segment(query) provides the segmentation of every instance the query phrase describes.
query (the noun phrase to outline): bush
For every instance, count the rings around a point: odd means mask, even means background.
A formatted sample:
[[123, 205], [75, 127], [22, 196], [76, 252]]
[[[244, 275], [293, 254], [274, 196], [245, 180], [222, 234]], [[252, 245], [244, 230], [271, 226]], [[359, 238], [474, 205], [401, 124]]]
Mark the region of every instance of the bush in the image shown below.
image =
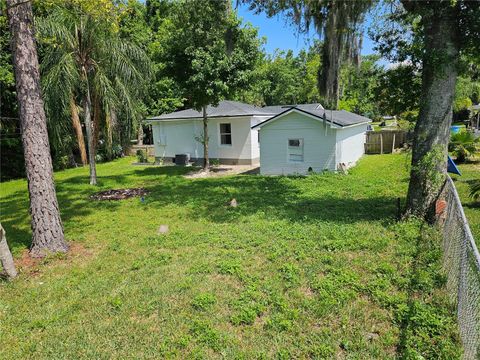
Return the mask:
[[452, 135], [449, 146], [449, 150], [456, 158], [457, 162], [461, 163], [466, 161], [469, 158], [473, 156], [479, 152], [480, 146], [479, 139], [475, 137], [473, 133], [465, 131], [460, 132]]
[[475, 200], [480, 200], [480, 180], [474, 180], [470, 185], [470, 196]]
[[144, 163], [148, 162], [148, 159], [144, 151], [140, 149], [136, 151], [136, 156], [139, 163]]

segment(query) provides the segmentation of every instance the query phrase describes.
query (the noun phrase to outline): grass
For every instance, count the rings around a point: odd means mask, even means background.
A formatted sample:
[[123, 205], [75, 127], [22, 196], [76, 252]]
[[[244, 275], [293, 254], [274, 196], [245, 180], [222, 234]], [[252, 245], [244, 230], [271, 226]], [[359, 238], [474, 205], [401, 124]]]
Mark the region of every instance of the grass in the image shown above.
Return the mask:
[[452, 175], [452, 179], [454, 179], [456, 187], [462, 202], [463, 207], [473, 235], [476, 241], [477, 245], [480, 245], [480, 200], [474, 201], [470, 196], [470, 189], [469, 184], [475, 179], [480, 179], [480, 160], [473, 161], [463, 164], [458, 164], [459, 169], [462, 174], [461, 176], [456, 175]]
[[[408, 184], [404, 157], [400, 155], [367, 156], [348, 175], [326, 174], [303, 177], [268, 177], [245, 175], [203, 179], [186, 179], [182, 176], [188, 169], [176, 167], [143, 167], [130, 165], [133, 157], [98, 165], [99, 187], [89, 187], [87, 169], [72, 169], [56, 173], [57, 192], [67, 239], [73, 244], [71, 254], [49, 257], [35, 265], [22, 267], [20, 277], [13, 283], [0, 282], [0, 358], [10, 359], [197, 358], [261, 359], [272, 358], [334, 358], [365, 359], [412, 358], [451, 359], [460, 357], [454, 312], [443, 290], [445, 279], [441, 274], [437, 232], [415, 221], [397, 223], [396, 198], [404, 196]], [[16, 258], [29, 246], [30, 237], [26, 181], [18, 180], [1, 184], [2, 222]], [[146, 187], [150, 192], [143, 203], [137, 198], [114, 202], [91, 201], [88, 196], [97, 191], [125, 187]], [[169, 234], [157, 234], [160, 224], [169, 225]], [[232, 197], [237, 199], [237, 208], [227, 206]]]

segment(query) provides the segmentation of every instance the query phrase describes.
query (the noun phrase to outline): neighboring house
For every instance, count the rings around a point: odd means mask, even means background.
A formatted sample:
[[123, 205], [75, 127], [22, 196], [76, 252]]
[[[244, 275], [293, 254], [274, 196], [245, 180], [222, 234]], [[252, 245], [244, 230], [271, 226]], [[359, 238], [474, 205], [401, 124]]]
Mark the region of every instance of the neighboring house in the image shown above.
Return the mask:
[[[209, 159], [218, 159], [221, 164], [259, 164], [259, 156], [258, 133], [251, 127], [277, 114], [270, 110], [234, 101], [221, 101], [217, 107], [207, 106], [209, 145]], [[188, 154], [193, 162], [201, 163], [203, 156], [203, 145], [199, 140], [203, 133], [203, 121], [201, 112], [191, 109], [187, 109], [146, 119], [152, 126], [156, 160], [173, 161], [176, 154]]]
[[347, 168], [355, 164], [358, 159], [364, 154], [365, 135], [370, 119], [345, 111], [333, 111], [303, 106], [295, 106], [286, 109], [282, 112], [254, 126], [253, 129], [259, 129], [260, 153], [260, 173], [268, 175], [305, 174], [310, 171], [319, 172], [326, 170], [338, 170]]
[[[364, 153], [365, 133], [370, 119], [344, 111], [336, 111], [324, 110], [320, 104], [310, 104], [258, 107], [234, 101], [221, 101], [217, 107], [207, 106], [209, 145], [209, 157], [225, 164], [242, 164], [255, 165], [261, 163], [261, 174], [303, 174], [309, 171], [335, 170], [353, 165]], [[177, 154], [188, 154], [193, 162], [201, 163], [203, 158], [203, 146], [199, 140], [203, 132], [202, 112], [191, 109], [187, 109], [146, 119], [152, 126], [156, 161], [174, 161]]]

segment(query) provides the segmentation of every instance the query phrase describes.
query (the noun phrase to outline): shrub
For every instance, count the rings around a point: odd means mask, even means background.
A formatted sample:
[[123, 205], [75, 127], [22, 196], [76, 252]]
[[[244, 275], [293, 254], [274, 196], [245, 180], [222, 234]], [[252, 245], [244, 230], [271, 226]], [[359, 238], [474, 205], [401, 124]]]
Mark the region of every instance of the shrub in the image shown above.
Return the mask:
[[480, 200], [480, 180], [474, 180], [474, 181], [470, 183], [470, 196], [475, 200]]
[[136, 156], [139, 163], [143, 163], [148, 162], [148, 159], [144, 151], [140, 149], [139, 148], [136, 152]]
[[449, 150], [456, 158], [457, 162], [461, 163], [478, 153], [480, 147], [479, 143], [479, 139], [475, 138], [474, 134], [470, 132], [464, 131], [452, 135], [449, 146]]

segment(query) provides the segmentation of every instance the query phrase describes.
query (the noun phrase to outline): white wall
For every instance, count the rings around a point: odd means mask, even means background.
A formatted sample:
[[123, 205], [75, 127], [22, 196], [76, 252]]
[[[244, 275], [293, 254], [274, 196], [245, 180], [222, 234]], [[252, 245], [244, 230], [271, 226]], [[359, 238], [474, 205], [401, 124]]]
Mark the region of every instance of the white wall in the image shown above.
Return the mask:
[[[322, 121], [316, 120], [302, 114], [292, 112], [260, 128], [260, 170], [261, 174], [273, 175], [292, 174], [306, 174], [310, 166], [314, 171], [320, 172], [326, 169], [331, 170], [336, 170], [336, 130], [324, 125]], [[304, 151], [304, 162], [290, 162], [288, 159], [288, 139], [303, 138]]]
[[[212, 118], [208, 120], [209, 143], [209, 157], [212, 159], [239, 159], [248, 160], [258, 158], [258, 144], [256, 136], [256, 131], [251, 130], [252, 117], [229, 117], [225, 118]], [[164, 121], [152, 122], [152, 125], [156, 157], [173, 157], [177, 154], [190, 153], [192, 158], [203, 158], [203, 145], [194, 139], [203, 133], [203, 124], [202, 120], [179, 120], [177, 121]], [[220, 145], [220, 123], [230, 123], [232, 134], [232, 145]], [[166, 146], [160, 144], [162, 137], [166, 142]]]
[[362, 124], [355, 126], [337, 130], [337, 163], [344, 163], [348, 166], [354, 165], [364, 154], [364, 145], [366, 140], [366, 136], [367, 124]]
[[[203, 149], [201, 144], [195, 140], [195, 136], [201, 133], [201, 122], [197, 121], [170, 121], [166, 122], [153, 122], [152, 125], [155, 153], [155, 157], [173, 157], [177, 154], [182, 154], [189, 153], [193, 158], [203, 156]], [[166, 143], [166, 145], [160, 143], [162, 138]]]

